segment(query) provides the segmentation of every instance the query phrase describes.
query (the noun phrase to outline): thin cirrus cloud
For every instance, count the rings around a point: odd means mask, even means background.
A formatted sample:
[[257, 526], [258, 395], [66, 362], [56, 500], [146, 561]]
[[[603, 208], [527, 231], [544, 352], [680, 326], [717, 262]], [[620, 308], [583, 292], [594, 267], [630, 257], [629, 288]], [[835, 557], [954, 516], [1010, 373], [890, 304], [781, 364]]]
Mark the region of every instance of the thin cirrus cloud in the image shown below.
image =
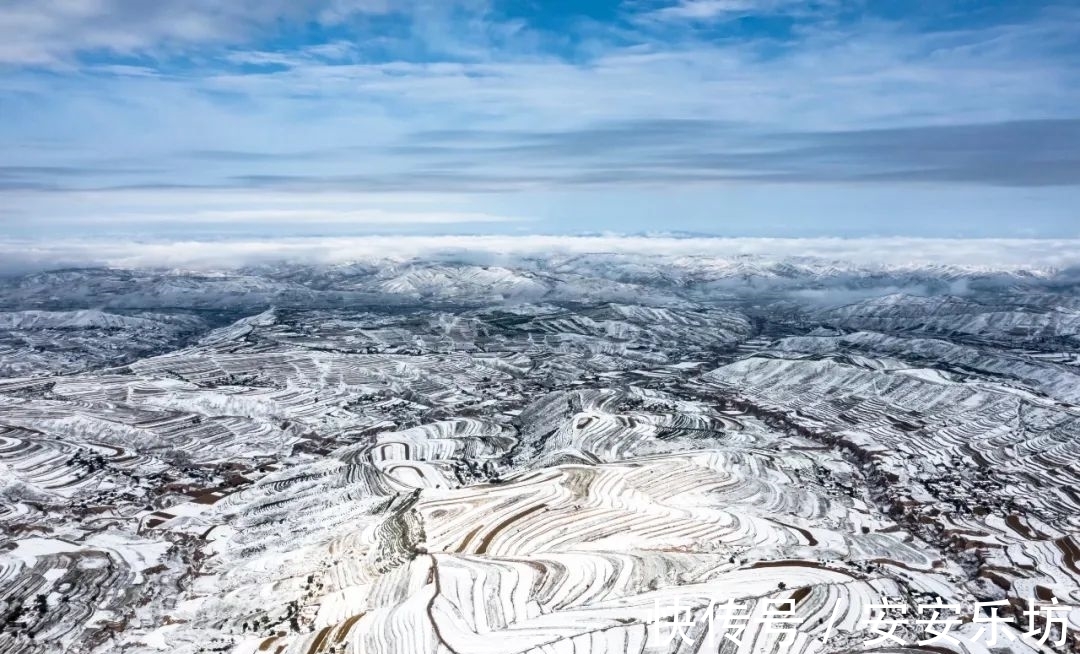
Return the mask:
[[[299, 170], [295, 173], [252, 173], [223, 175], [216, 184], [226, 188], [288, 188], [313, 191], [400, 192], [447, 193], [456, 191], [493, 192], [549, 186], [578, 187], [752, 180], [785, 183], [963, 182], [996, 186], [1032, 187], [1080, 184], [1080, 119], [1048, 119], [967, 125], [932, 126], [843, 131], [779, 132], [755, 131], [753, 127], [698, 120], [644, 120], [559, 131], [445, 131], [416, 133], [398, 144], [376, 149], [379, 157], [411, 163], [405, 170], [347, 174], [303, 174], [300, 169], [314, 165], [347, 165], [354, 152], [346, 148], [280, 153], [252, 151], [204, 150], [185, 152], [183, 156], [200, 164], [243, 164], [276, 170], [284, 164]], [[48, 179], [59, 182], [132, 174], [136, 168], [18, 167], [0, 167], [0, 186], [38, 188]]]
[[[200, 229], [211, 235], [215, 229], [235, 229], [270, 228], [280, 231], [332, 231], [343, 226], [369, 231], [406, 226], [487, 225], [528, 223], [512, 215], [487, 213], [457, 207], [456, 198], [427, 195], [418, 198], [410, 194], [335, 192], [303, 193], [242, 188], [156, 187], [84, 190], [27, 189], [10, 194], [34, 215], [36, 226], [58, 233], [75, 228], [90, 220], [101, 231], [114, 232], [137, 227], [152, 234], [155, 229]], [[85, 207], [81, 212], [73, 213], [72, 206]]]
[[0, 24], [0, 62], [11, 64], [49, 65], [63, 67], [79, 65], [75, 58], [81, 53], [99, 51], [123, 55], [175, 51], [207, 44], [243, 43], [280, 21], [315, 21], [325, 24], [336, 24], [358, 14], [387, 14], [406, 4], [384, 0], [235, 0], [226, 3], [209, 0], [160, 0], [153, 2], [138, 0], [66, 0], [62, 2], [42, 2], [35, 0], [8, 0], [3, 7], [3, 19]]
[[759, 13], [770, 13], [790, 8], [797, 3], [790, 0], [682, 0], [676, 3], [664, 6], [644, 15], [645, 19], [662, 20], [705, 20]]
[[[276, 226], [306, 222], [323, 226], [496, 224], [525, 221], [535, 231], [578, 229], [654, 230], [654, 216], [633, 212], [639, 198], [679, 213], [663, 215], [665, 227], [719, 233], [776, 219], [776, 206], [796, 206], [807, 189], [836, 207], [847, 196], [864, 198], [868, 231], [896, 232], [917, 223], [897, 213], [895, 198], [907, 190], [933, 209], [935, 188], [955, 196], [996, 188], [994, 220], [967, 219], [990, 234], [1017, 235], [1002, 206], [1024, 215], [1023, 228], [1037, 235], [1062, 236], [1069, 202], [1080, 202], [1079, 23], [1076, 9], [1050, 2], [979, 5], [957, 1], [891, 13], [851, 1], [796, 3], [773, 0], [630, 0], [527, 13], [517, 3], [459, 1], [309, 0], [301, 3], [103, 0], [7, 3], [0, 25], [0, 94], [6, 120], [0, 127], [0, 228], [28, 234], [40, 223], [91, 230], [115, 224], [210, 223]], [[848, 228], [820, 211], [791, 217], [818, 233]], [[573, 193], [589, 216], [553, 213]], [[783, 205], [731, 201], [762, 196], [761, 187], [787, 200]], [[406, 211], [380, 203], [402, 193], [421, 204]], [[205, 200], [219, 190], [244, 197], [244, 206]], [[287, 210], [265, 199], [270, 193], [290, 198]], [[346, 202], [325, 203], [327, 194], [349, 194]], [[700, 199], [662, 204], [673, 197]]]
[[656, 181], [760, 180], [778, 182], [872, 182], [886, 179], [903, 182], [959, 181], [1000, 186], [1044, 186], [1080, 184], [1080, 119], [1048, 119], [1042, 120], [858, 130], [775, 132], [756, 130], [751, 126], [697, 120], [675, 121], [638, 121], [556, 132], [485, 133], [472, 131], [422, 134], [400, 150], [416, 156], [453, 158], [467, 152], [470, 160], [521, 161], [539, 171], [552, 170], [555, 162], [573, 160], [577, 166], [560, 181], [541, 175], [534, 182], [556, 181], [567, 184], [640, 182], [650, 178]]

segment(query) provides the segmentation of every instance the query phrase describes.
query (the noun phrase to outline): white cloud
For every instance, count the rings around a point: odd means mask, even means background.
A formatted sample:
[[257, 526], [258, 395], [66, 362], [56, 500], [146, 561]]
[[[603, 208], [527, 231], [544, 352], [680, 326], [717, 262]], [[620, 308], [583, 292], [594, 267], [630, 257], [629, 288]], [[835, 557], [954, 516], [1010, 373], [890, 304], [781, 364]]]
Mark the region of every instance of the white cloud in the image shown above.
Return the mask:
[[[1030, 21], [929, 33], [886, 21], [805, 23], [787, 40], [751, 34], [710, 42], [683, 21], [663, 25], [595, 26], [567, 38], [538, 33], [483, 12], [484, 1], [457, 0], [478, 9], [464, 19], [414, 9], [428, 0], [344, 2], [126, 0], [13, 1], [0, 26], [0, 62], [5, 48], [25, 51], [6, 60], [76, 66], [79, 52], [103, 50], [151, 54], [140, 66], [96, 64], [58, 74], [0, 73], [5, 118], [0, 123], [0, 200], [10, 223], [56, 220], [88, 224], [120, 214], [155, 216], [172, 207], [177, 217], [205, 210], [224, 218], [229, 207], [209, 206], [169, 187], [247, 187], [245, 212], [267, 211], [264, 188], [411, 190], [417, 194], [566, 191], [617, 180], [622, 188], [684, 188], [679, 184], [714, 184], [722, 201], [724, 183], [756, 183], [776, 172], [797, 174], [817, 164], [828, 173], [835, 160], [771, 168], [755, 155], [782, 150], [774, 134], [1074, 117], [1080, 100], [1078, 69], [1057, 49], [1075, 41], [1078, 22], [1042, 15]], [[305, 16], [336, 23], [358, 12], [413, 11], [401, 42], [357, 28], [350, 41], [269, 51], [254, 36], [268, 34], [279, 17]], [[665, 9], [689, 17], [793, 9], [777, 0], [684, 0]], [[718, 126], [708, 134], [671, 131], [666, 138], [627, 148], [627, 125], [698, 120]], [[73, 188], [152, 188], [142, 193], [103, 194], [63, 207]], [[858, 171], [895, 173], [896, 161], [857, 161]], [[192, 48], [195, 61], [170, 59], [170, 49], [209, 44], [229, 47]], [[369, 202], [333, 208], [341, 214], [381, 208]], [[476, 211], [464, 205], [405, 213]], [[31, 188], [56, 195], [52, 204], [24, 191]], [[223, 156], [194, 159], [192, 152], [220, 151]], [[1041, 179], [1064, 179], [1070, 172], [1051, 171]], [[527, 215], [532, 207], [524, 204], [505, 213]], [[457, 131], [457, 139], [424, 136]]]
[[176, 226], [218, 225], [319, 227], [324, 226], [350, 227], [406, 225], [449, 225], [467, 223], [506, 223], [519, 221], [515, 217], [457, 208], [455, 198], [435, 194], [418, 196], [401, 194], [330, 192], [281, 192], [257, 190], [167, 189], [129, 189], [125, 190], [47, 192], [31, 191], [9, 194], [20, 208], [19, 218], [53, 230], [70, 227], [90, 227], [107, 228], [119, 226], [151, 227], [166, 224]]
[[330, 24], [342, 22], [357, 14], [370, 13], [379, 14], [410, 9], [415, 3], [376, 0], [193, 0], [5, 0], [0, 18], [0, 64], [70, 66], [76, 53], [98, 50], [121, 54], [143, 54], [208, 44], [237, 44], [246, 42], [260, 30], [272, 27], [276, 21], [300, 21], [315, 20]]
[[359, 237], [151, 241], [0, 241], [0, 258], [6, 262], [3, 269], [9, 272], [84, 265], [135, 268], [228, 269], [263, 263], [285, 262], [307, 264], [327, 264], [463, 256], [486, 261], [511, 263], [517, 257], [614, 254], [647, 257], [699, 257], [717, 266], [748, 260], [764, 263], [796, 260], [890, 269], [907, 269], [924, 266], [940, 270], [951, 266], [977, 271], [1023, 270], [1046, 273], [1080, 264], [1080, 239], [935, 239], [901, 238], [852, 239], [684, 238], [607, 236], [585, 237], [532, 235], [528, 236], [377, 236]]
[[102, 216], [98, 224], [106, 225], [111, 222], [123, 223], [136, 221], [142, 224], [161, 222], [172, 222], [186, 224], [242, 224], [253, 223], [265, 226], [274, 224], [311, 225], [441, 225], [465, 223], [487, 223], [514, 222], [512, 218], [476, 212], [412, 212], [390, 211], [379, 209], [343, 210], [309, 209], [240, 209], [234, 210], [205, 210], [188, 213], [177, 212], [165, 214], [110, 214]]
[[682, 0], [676, 4], [662, 8], [649, 14], [649, 18], [667, 19], [704, 20], [735, 14], [771, 12], [784, 5], [792, 5], [792, 0]]

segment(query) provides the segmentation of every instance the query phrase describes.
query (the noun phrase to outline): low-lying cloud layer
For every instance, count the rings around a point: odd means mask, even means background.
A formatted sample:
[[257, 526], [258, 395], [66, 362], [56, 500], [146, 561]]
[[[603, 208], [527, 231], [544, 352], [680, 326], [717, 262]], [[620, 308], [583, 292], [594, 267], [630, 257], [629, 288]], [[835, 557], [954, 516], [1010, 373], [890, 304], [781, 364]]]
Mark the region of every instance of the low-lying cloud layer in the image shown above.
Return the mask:
[[327, 265], [361, 262], [390, 262], [414, 259], [445, 259], [491, 265], [512, 263], [524, 257], [590, 256], [669, 257], [704, 257], [720, 262], [750, 261], [768, 263], [796, 260], [874, 268], [954, 267], [990, 271], [1028, 271], [1048, 274], [1080, 265], [1080, 240], [1014, 239], [920, 239], [906, 238], [840, 239], [696, 238], [605, 236], [582, 237], [557, 236], [375, 236], [365, 237], [296, 238], [200, 241], [0, 241], [0, 270], [8, 274], [71, 267], [170, 268], [197, 270], [228, 270], [253, 265], [277, 263]]

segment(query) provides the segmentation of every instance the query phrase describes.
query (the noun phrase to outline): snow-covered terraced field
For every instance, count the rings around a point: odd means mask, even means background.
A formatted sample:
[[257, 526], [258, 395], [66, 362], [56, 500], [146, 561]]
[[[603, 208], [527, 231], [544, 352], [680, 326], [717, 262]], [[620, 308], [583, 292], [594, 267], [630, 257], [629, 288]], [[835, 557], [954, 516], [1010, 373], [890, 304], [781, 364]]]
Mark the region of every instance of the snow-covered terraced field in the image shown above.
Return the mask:
[[[913, 651], [968, 653], [1076, 651], [1080, 619], [1080, 393], [1075, 292], [1048, 273], [901, 268], [865, 273], [807, 261], [781, 266], [685, 257], [656, 259], [598, 255], [494, 267], [449, 263], [264, 269], [211, 275], [129, 271], [75, 271], [27, 276], [0, 288], [8, 312], [0, 314], [0, 596], [0, 652], [143, 652], [520, 654]], [[922, 607], [941, 601], [964, 615], [942, 639]], [[748, 618], [738, 634], [707, 628], [729, 601]], [[1059, 608], [1059, 625], [1025, 615], [1028, 597]], [[853, 279], [854, 303], [829, 302], [822, 285]], [[95, 309], [54, 306], [68, 293], [100, 297]], [[926, 295], [872, 293], [876, 282], [889, 289], [926, 283]], [[998, 642], [987, 643], [987, 602], [996, 602]], [[873, 619], [906, 615], [884, 641]], [[1046, 642], [1021, 634], [1050, 625]], [[963, 298], [939, 293], [961, 287], [970, 289]], [[786, 628], [769, 626], [781, 609]]]

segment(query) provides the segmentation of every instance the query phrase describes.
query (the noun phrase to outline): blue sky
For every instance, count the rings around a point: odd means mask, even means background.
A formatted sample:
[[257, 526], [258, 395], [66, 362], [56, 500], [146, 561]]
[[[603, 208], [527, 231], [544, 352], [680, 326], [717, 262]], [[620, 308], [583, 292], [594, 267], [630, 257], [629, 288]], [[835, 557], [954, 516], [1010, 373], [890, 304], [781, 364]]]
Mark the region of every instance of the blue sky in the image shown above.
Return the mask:
[[465, 0], [158, 0], [0, 0], [0, 233], [17, 238], [120, 234], [150, 237], [469, 233], [688, 232], [733, 236], [1080, 236], [1080, 8], [1074, 2], [994, 1], [589, 0], [580, 2]]

